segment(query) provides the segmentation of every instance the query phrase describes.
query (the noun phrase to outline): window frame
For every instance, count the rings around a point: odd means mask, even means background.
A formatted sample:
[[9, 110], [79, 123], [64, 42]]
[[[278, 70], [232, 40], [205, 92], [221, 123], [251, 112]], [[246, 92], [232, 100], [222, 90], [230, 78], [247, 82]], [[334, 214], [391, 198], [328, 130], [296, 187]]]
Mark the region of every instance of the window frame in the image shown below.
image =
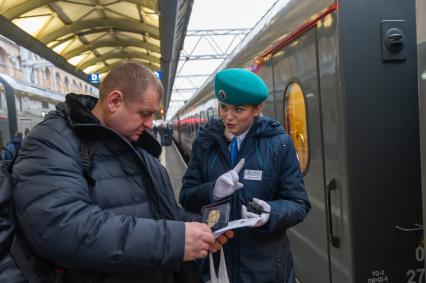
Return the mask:
[[[301, 91], [303, 99], [305, 112], [306, 130], [307, 140], [307, 156], [306, 165], [304, 169], [302, 171], [301, 165], [300, 169], [302, 176], [305, 176], [309, 171], [311, 155], [310, 136], [309, 128], [308, 111], [309, 113], [308, 105], [304, 89], [304, 87], [301, 81], [296, 78], [291, 78], [293, 79], [290, 79], [286, 86], [284, 90], [283, 97], [283, 114], [284, 128], [286, 128], [287, 123], [286, 116], [286, 108], [288, 92], [289, 88], [294, 84], [298, 85]], [[292, 139], [295, 149], [295, 150], [297, 154], [296, 145]], [[291, 139], [291, 134], [285, 129], [285, 130], [290, 137]], [[300, 160], [299, 159], [299, 164], [300, 164]]]
[[214, 111], [212, 107], [209, 107], [207, 110], [207, 117], [208, 121], [209, 119], [214, 117]]

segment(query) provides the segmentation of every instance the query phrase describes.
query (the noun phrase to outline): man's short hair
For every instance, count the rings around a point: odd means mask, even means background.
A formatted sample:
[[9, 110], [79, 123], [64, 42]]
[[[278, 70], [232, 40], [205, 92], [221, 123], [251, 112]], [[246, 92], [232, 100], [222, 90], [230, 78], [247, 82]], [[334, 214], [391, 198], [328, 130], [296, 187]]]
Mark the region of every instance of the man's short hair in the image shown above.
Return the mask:
[[149, 87], [153, 87], [159, 95], [159, 99], [161, 99], [163, 95], [163, 87], [161, 83], [151, 70], [142, 64], [135, 62], [129, 61], [119, 65], [111, 70], [103, 80], [100, 86], [99, 93], [100, 100], [105, 99], [110, 92], [117, 90], [122, 92], [126, 101], [134, 101], [142, 97], [143, 92]]

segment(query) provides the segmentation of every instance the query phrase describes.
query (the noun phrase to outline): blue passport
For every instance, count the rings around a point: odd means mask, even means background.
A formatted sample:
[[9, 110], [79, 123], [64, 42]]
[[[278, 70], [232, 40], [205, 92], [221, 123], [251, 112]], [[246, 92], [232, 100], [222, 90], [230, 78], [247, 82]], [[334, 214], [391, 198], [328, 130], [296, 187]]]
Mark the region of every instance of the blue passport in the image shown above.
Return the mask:
[[229, 199], [225, 199], [202, 207], [201, 211], [202, 217], [202, 222], [207, 224], [213, 231], [215, 231], [228, 225], [229, 221], [230, 212], [231, 206]]

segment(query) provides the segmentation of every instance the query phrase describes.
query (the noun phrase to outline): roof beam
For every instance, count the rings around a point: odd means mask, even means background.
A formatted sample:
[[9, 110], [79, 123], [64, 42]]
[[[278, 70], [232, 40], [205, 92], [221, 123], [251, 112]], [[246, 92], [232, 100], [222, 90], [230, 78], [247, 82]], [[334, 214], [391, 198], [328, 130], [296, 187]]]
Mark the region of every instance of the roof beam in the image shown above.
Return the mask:
[[207, 60], [222, 60], [226, 59], [229, 55], [229, 53], [224, 53], [222, 54], [210, 54], [194, 55], [190, 55], [190, 56], [182, 54], [181, 55], [179, 59], [180, 61], [184, 61]]
[[155, 0], [124, 0], [124, 2], [128, 2], [144, 6], [150, 9], [154, 10], [155, 13], [158, 13], [158, 8], [157, 1]]
[[118, 58], [139, 59], [146, 60], [153, 63], [152, 65], [157, 65], [159, 69], [160, 67], [160, 59], [155, 60], [154, 62], [154, 58], [150, 56], [145, 53], [139, 52], [111, 52], [98, 57], [95, 57], [86, 61], [85, 61], [78, 65], [78, 69], [79, 68], [83, 70], [92, 65], [96, 65], [99, 61], [100, 62], [110, 59]]
[[[115, 63], [114, 63], [93, 71], [93, 73], [97, 73], [102, 74], [108, 72], [116, 66], [124, 62], [120, 61]], [[154, 66], [150, 64], [145, 64], [145, 66], [149, 68], [153, 71], [157, 70], [157, 67]]]
[[[79, 36], [81, 38], [87, 35], [89, 35], [97, 33], [103, 34], [103, 35], [99, 37], [104, 37], [111, 34], [112, 33], [116, 32], [113, 28], [107, 27], [103, 27], [105, 28], [97, 28], [93, 30], [80, 31], [74, 34], [71, 34], [67, 36], [60, 39], [55, 40], [53, 44], [49, 44], [49, 47], [52, 49], [75, 37], [75, 35]], [[121, 31], [116, 31], [119, 32]]]
[[46, 44], [68, 34], [75, 33], [82, 30], [100, 27], [108, 27], [115, 28], [119, 31], [133, 32], [139, 34], [148, 33], [154, 38], [159, 39], [159, 30], [155, 27], [132, 20], [124, 19], [98, 19], [94, 20], [78, 21], [66, 26], [62, 27], [55, 31], [50, 32], [44, 35], [39, 38], [40, 41]]
[[27, 33], [12, 23], [6, 18], [0, 15], [0, 34], [13, 41], [19, 45], [27, 49], [53, 63], [57, 67], [63, 70], [80, 78], [85, 81], [87, 81], [87, 74], [77, 69], [69, 63], [61, 56], [56, 53]]
[[[164, 88], [163, 104], [165, 109], [167, 109], [174, 80], [174, 78], [178, 64], [179, 55], [183, 47], [184, 38], [192, 8], [193, 0], [158, 0], [158, 4], [160, 12], [160, 26], [162, 58], [161, 59], [161, 67], [163, 74], [162, 80]], [[183, 14], [188, 16], [182, 17], [178, 16]]]
[[16, 5], [16, 4], [4, 11], [2, 13], [3, 16], [11, 20], [12, 20], [23, 14], [24, 14], [30, 11], [57, 1], [58, 0], [33, 0], [31, 1], [25, 1], [20, 4]]
[[56, 3], [53, 3], [48, 5], [50, 9], [54, 11], [59, 17], [62, 22], [66, 25], [71, 24], [72, 22], [72, 21]]
[[123, 40], [117, 41], [111, 40], [107, 40], [95, 41], [77, 48], [68, 51], [61, 55], [67, 60], [73, 57], [81, 54], [87, 51], [92, 50], [103, 47], [113, 47], [126, 46], [124, 47], [132, 46], [141, 48], [156, 52], [160, 55], [160, 47], [150, 43], [143, 42], [139, 40]]
[[[24, 1], [22, 4], [14, 5], [8, 9], [2, 12], [3, 16], [11, 20], [17, 18], [17, 17], [30, 11], [57, 1], [58, 0], [33, 0], [29, 1]], [[158, 13], [158, 7], [156, 1], [150, 0], [124, 0], [124, 2], [134, 3], [134, 4], [146, 6], [146, 7], [151, 9]]]

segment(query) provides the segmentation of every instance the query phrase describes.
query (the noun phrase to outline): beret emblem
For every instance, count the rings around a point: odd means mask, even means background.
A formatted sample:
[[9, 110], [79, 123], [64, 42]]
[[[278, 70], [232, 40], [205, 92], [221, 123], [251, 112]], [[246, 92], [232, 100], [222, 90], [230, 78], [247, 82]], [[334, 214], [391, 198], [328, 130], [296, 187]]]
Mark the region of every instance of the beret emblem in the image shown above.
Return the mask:
[[227, 97], [227, 95], [224, 90], [219, 90], [218, 95], [220, 100], [222, 100], [222, 101], [226, 99]]

